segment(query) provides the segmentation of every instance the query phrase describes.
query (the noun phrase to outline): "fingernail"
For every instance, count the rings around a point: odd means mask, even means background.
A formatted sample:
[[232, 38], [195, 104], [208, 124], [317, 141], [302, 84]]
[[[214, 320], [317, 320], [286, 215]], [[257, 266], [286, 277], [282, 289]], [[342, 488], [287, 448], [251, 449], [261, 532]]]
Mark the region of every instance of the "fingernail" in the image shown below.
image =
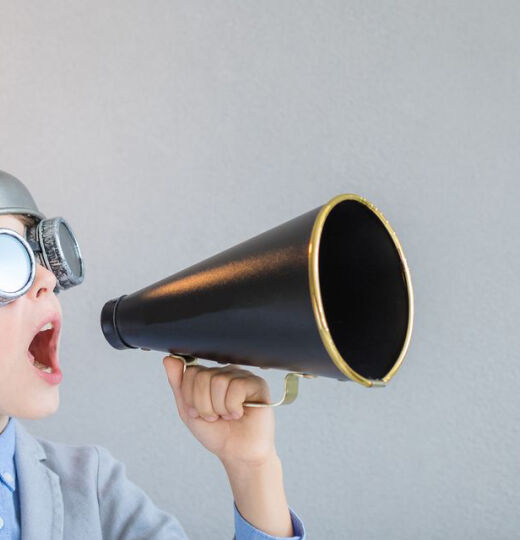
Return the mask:
[[217, 420], [218, 417], [216, 416], [208, 416], [203, 418], [206, 420], [212, 422], [216, 420]]
[[191, 417], [195, 418], [199, 416], [197, 410], [195, 408], [189, 407], [188, 412], [188, 413]]
[[233, 419], [231, 415], [222, 415], [222, 418], [226, 420], [231, 420]]
[[232, 414], [232, 417], [235, 419], [239, 419], [241, 417], [241, 413], [236, 411], [235, 410]]

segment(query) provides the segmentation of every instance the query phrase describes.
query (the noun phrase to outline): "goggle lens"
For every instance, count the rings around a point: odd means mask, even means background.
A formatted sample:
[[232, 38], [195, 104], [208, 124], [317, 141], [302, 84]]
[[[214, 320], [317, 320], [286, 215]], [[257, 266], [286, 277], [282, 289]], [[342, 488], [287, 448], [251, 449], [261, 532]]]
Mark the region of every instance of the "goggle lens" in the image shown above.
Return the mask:
[[30, 256], [26, 248], [16, 237], [9, 234], [0, 234], [0, 279], [1, 289], [7, 293], [14, 293], [24, 288], [31, 276], [31, 268], [32, 264]]

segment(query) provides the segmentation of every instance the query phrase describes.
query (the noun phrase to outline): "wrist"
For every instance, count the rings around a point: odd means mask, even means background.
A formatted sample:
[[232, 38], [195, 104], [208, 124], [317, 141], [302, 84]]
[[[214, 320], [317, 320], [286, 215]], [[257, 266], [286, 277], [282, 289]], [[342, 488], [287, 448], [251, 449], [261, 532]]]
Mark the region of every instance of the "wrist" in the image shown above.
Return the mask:
[[256, 457], [252, 459], [245, 459], [232, 456], [220, 457], [219, 458], [227, 473], [237, 474], [241, 475], [256, 474], [260, 473], [264, 470], [271, 468], [274, 466], [281, 465], [281, 461], [274, 447], [270, 452], [261, 457]]

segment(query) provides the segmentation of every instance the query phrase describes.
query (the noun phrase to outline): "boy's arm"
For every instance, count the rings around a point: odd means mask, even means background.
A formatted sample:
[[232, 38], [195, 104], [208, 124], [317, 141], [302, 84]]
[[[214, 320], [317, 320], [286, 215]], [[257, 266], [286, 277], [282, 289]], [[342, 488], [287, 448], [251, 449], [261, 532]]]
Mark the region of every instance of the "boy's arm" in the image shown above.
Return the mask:
[[248, 371], [232, 366], [212, 368], [196, 365], [186, 366], [180, 358], [168, 356], [162, 360], [173, 392], [179, 415], [183, 422], [204, 447], [217, 456], [223, 464], [229, 479], [238, 512], [235, 517], [238, 524], [237, 533], [243, 523], [254, 530], [247, 531], [244, 536], [237, 536], [237, 540], [283, 538], [304, 537], [303, 524], [288, 507], [284, 491], [281, 464], [274, 445], [274, 413], [272, 408], [254, 408], [242, 407], [245, 401], [270, 402], [270, 396], [266, 381]]
[[298, 540], [305, 538], [305, 531], [301, 519], [288, 507], [283, 485], [281, 460], [274, 454], [273, 457], [265, 463], [254, 467], [237, 465], [233, 463], [224, 464], [230, 483], [234, 497], [235, 527], [238, 540], [260, 538], [264, 539], [279, 538]]

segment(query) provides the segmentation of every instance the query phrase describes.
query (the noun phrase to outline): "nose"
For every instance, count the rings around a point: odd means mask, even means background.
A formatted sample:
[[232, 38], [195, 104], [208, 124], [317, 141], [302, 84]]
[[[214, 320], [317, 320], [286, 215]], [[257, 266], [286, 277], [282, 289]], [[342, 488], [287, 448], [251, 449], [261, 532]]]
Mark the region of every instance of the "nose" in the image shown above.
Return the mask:
[[57, 279], [55, 275], [49, 270], [40, 263], [36, 264], [35, 278], [33, 283], [27, 294], [31, 299], [37, 299], [46, 292], [53, 292], [55, 287], [57, 283]]

